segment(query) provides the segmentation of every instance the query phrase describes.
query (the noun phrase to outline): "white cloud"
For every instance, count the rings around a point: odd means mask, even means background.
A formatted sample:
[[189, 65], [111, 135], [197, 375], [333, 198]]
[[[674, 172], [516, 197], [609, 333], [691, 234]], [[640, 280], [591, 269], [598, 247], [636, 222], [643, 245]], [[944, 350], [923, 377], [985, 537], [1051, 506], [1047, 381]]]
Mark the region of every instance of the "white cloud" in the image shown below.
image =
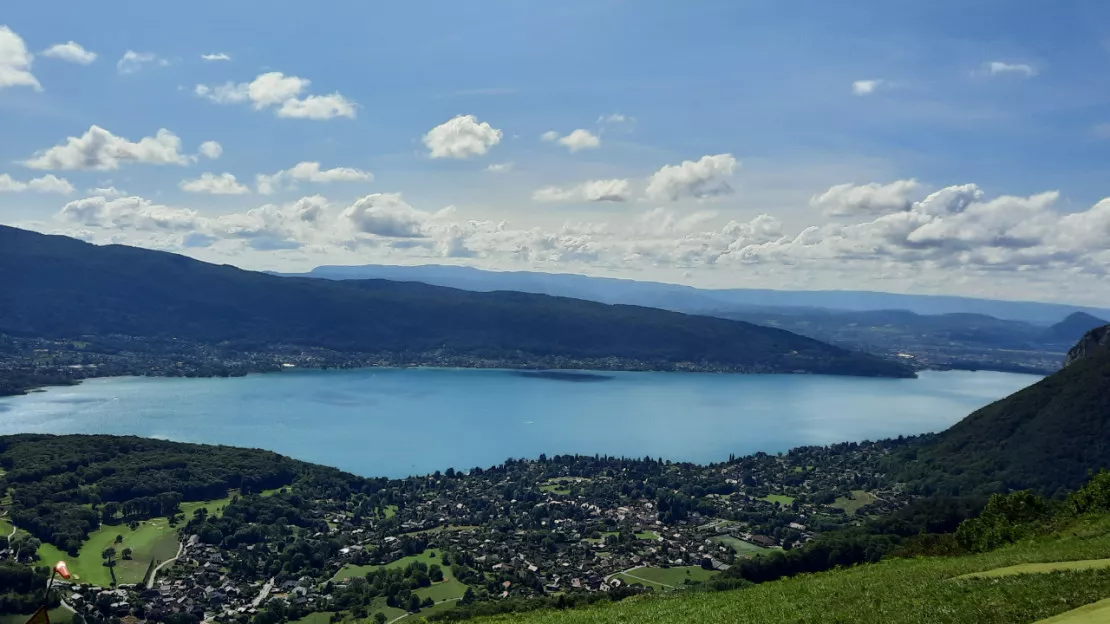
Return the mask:
[[278, 117], [293, 118], [304, 118], [316, 120], [326, 120], [338, 117], [354, 118], [356, 114], [356, 106], [354, 102], [337, 93], [323, 96], [311, 95], [303, 99], [291, 98], [284, 101], [281, 107], [276, 113]]
[[295, 189], [298, 182], [326, 183], [341, 182], [369, 181], [373, 179], [372, 173], [358, 169], [342, 167], [323, 170], [318, 162], [306, 162], [299, 163], [290, 169], [279, 171], [271, 175], [259, 174], [256, 178], [258, 192], [262, 194], [270, 194], [285, 189]]
[[184, 180], [178, 184], [183, 191], [195, 193], [202, 193], [222, 195], [236, 195], [250, 193], [249, 188], [239, 183], [233, 174], [225, 173], [217, 175], [205, 172], [198, 179]]
[[212, 160], [217, 159], [222, 155], [223, 151], [221, 144], [215, 141], [204, 141], [199, 148], [199, 153], [205, 157]]
[[592, 149], [600, 146], [600, 138], [596, 135], [585, 129], [575, 129], [570, 134], [561, 137], [556, 131], [548, 131], [541, 135], [541, 140], [548, 142], [556, 142], [561, 145], [568, 148], [571, 153], [584, 149]]
[[159, 205], [140, 197], [124, 197], [113, 199], [102, 197], [89, 197], [67, 203], [61, 210], [58, 217], [64, 221], [87, 226], [126, 230], [157, 231], [161, 230], [182, 231], [195, 229], [201, 220], [195, 211]]
[[276, 116], [286, 118], [303, 118], [317, 120], [325, 120], [341, 117], [355, 118], [357, 104], [338, 93], [327, 95], [309, 95], [303, 98], [298, 97], [312, 84], [310, 80], [294, 76], [287, 76], [280, 72], [270, 72], [258, 75], [251, 83], [226, 83], [218, 86], [196, 85], [194, 91], [197, 95], [221, 104], [241, 103], [250, 101], [255, 111], [277, 106]]
[[514, 162], [510, 161], [509, 162], [499, 163], [492, 164], [486, 167], [486, 171], [494, 173], [506, 173], [512, 170], [515, 166]]
[[104, 187], [97, 187], [89, 189], [88, 192], [91, 195], [100, 196], [108, 198], [113, 198], [128, 194], [127, 193], [118, 189], [113, 186], [108, 186]]
[[896, 181], [886, 185], [872, 183], [863, 185], [843, 184], [833, 186], [821, 195], [811, 198], [810, 205], [819, 208], [828, 216], [846, 216], [860, 214], [883, 214], [909, 210], [913, 203], [911, 197], [920, 185], [913, 179]]
[[18, 192], [31, 191], [43, 193], [52, 193], [69, 194], [74, 191], [74, 187], [66, 180], [50, 174], [24, 182], [16, 181], [8, 174], [0, 174], [0, 192]]
[[220, 104], [225, 104], [246, 102], [250, 98], [249, 91], [249, 83], [234, 84], [229, 82], [215, 87], [211, 87], [206, 85], [196, 85], [194, 92], [198, 96], [203, 97]]
[[34, 56], [29, 53], [22, 38], [6, 26], [0, 24], [0, 88], [19, 86], [27, 86], [39, 91], [43, 90], [41, 85], [31, 71]]
[[685, 161], [681, 164], [664, 166], [650, 177], [646, 192], [648, 199], [674, 201], [688, 197], [701, 199], [730, 194], [734, 191], [727, 181], [733, 174], [739, 163], [732, 154], [725, 153], [714, 155], [707, 155], [696, 161]]
[[1021, 63], [1009, 63], [996, 61], [986, 63], [987, 70], [991, 75], [1010, 74], [1019, 74], [1028, 77], [1034, 76], [1038, 73], [1036, 69], [1030, 65]]
[[861, 96], [873, 94], [883, 83], [883, 81], [878, 79], [873, 79], [869, 80], [860, 80], [852, 82], [852, 92], [854, 95]]
[[88, 65], [95, 61], [97, 54], [91, 51], [86, 50], [83, 46], [71, 40], [63, 44], [55, 44], [41, 53], [44, 56], [82, 65]]
[[342, 212], [342, 217], [351, 223], [357, 232], [390, 238], [412, 238], [424, 236], [427, 222], [431, 216], [427, 213], [417, 210], [405, 202], [399, 193], [376, 193], [362, 197]]
[[603, 115], [598, 118], [598, 124], [613, 124], [634, 123], [636, 118], [619, 113], [613, 113], [608, 115]]
[[500, 143], [503, 133], [486, 122], [481, 122], [473, 115], [459, 115], [429, 131], [423, 138], [423, 143], [430, 151], [430, 158], [449, 158], [464, 159], [485, 154], [494, 146]]
[[631, 187], [628, 179], [610, 179], [588, 181], [572, 187], [559, 187], [551, 186], [539, 189], [533, 195], [533, 200], [544, 202], [620, 202], [627, 201], [631, 196]]
[[114, 170], [123, 162], [135, 162], [153, 164], [169, 164], [186, 165], [190, 160], [181, 154], [181, 140], [169, 130], [160, 129], [154, 137], [144, 137], [135, 143], [118, 136], [94, 124], [82, 137], [68, 137], [65, 143], [39, 152], [23, 163], [32, 169], [59, 169], [70, 170], [81, 169]]
[[231, 57], [225, 53], [219, 52], [221, 53], [205, 54], [201, 55], [202, 60], [207, 61], [230, 61]]
[[148, 52], [136, 52], [132, 50], [127, 50], [117, 63], [117, 71], [121, 74], [129, 74], [136, 73], [146, 65], [151, 64], [155, 64], [159, 66], [165, 66], [170, 65], [168, 61], [157, 56], [156, 54]]

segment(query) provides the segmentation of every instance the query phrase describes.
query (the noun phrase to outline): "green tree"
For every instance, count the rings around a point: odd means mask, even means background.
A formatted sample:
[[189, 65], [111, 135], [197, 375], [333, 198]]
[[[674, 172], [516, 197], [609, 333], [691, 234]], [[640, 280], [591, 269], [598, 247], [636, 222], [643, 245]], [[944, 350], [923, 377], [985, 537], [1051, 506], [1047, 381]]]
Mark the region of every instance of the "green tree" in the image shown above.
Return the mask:
[[433, 564], [429, 566], [428, 572], [428, 576], [432, 583], [436, 583], [444, 581], [444, 575], [441, 566], [437, 564]]
[[133, 552], [131, 548], [124, 548], [122, 551], [122, 558], [125, 560], [131, 560]]
[[387, 620], [387, 616], [381, 612], [377, 612], [374, 616], [374, 620], [376, 624], [385, 624]]

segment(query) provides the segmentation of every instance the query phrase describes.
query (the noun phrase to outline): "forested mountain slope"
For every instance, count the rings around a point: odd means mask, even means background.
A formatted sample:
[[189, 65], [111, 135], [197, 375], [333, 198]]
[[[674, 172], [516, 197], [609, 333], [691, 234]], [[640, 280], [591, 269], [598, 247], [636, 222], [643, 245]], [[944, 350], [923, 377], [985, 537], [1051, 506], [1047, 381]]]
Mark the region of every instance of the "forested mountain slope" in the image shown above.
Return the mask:
[[1090, 471], [1110, 466], [1110, 348], [1106, 340], [1110, 327], [1093, 330], [1073, 350], [1064, 369], [1027, 388], [977, 411], [911, 454], [902, 470], [906, 479], [921, 483], [924, 492], [963, 493], [1000, 491], [1031, 488], [1050, 495], [1082, 485]]
[[342, 281], [281, 277], [205, 263], [178, 255], [119, 245], [97, 246], [70, 239], [0, 226], [0, 333], [54, 337], [112, 334], [177, 338], [210, 343], [230, 343], [244, 348], [279, 343], [356, 352], [431, 352], [485, 358], [566, 358], [568, 365], [611, 363], [610, 368], [664, 369], [689, 365], [706, 370], [732, 370], [750, 372], [803, 372], [881, 376], [911, 376], [909, 367], [869, 355], [857, 353], [784, 331], [745, 323], [632, 306], [602, 304], [580, 300], [512, 292], [477, 293], [420, 284], [378, 280]]

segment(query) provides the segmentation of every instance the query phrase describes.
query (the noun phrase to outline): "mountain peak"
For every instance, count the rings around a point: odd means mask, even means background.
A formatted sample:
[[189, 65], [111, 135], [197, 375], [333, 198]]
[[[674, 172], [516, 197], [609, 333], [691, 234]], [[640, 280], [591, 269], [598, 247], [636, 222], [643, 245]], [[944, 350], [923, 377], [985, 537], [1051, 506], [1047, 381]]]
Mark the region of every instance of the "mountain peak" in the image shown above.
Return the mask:
[[1110, 325], [1105, 325], [1088, 331], [1068, 353], [1065, 362], [1065, 366], [1070, 365], [1079, 360], [1091, 357], [1097, 353], [1101, 353], [1110, 350]]

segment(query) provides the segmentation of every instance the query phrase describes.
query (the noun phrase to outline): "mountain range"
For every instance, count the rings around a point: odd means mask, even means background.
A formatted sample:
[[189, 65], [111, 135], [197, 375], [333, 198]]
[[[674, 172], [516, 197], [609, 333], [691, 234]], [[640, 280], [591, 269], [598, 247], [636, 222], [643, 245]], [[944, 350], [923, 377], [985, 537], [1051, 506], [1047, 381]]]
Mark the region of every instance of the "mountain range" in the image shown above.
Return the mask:
[[282, 277], [201, 262], [181, 255], [117, 245], [98, 246], [62, 236], [50, 236], [9, 227], [0, 227], [0, 335], [74, 338], [86, 335], [121, 335], [183, 339], [245, 349], [278, 343], [350, 352], [426, 354], [425, 360], [441, 355], [510, 362], [557, 361], [564, 367], [725, 370], [753, 372], [797, 372], [912, 377], [913, 369], [903, 364], [834, 346], [782, 330], [747, 323], [628, 305], [608, 305], [589, 301], [516, 292], [473, 292], [419, 283], [378, 280], [339, 281]]
[[958, 314], [974, 314], [1047, 326], [1061, 321], [1074, 312], [1083, 312], [1101, 318], [1110, 318], [1110, 309], [1051, 303], [995, 300], [941, 295], [917, 295], [862, 291], [794, 291], [759, 289], [700, 289], [682, 285], [570, 274], [511, 271], [488, 271], [470, 267], [443, 265], [396, 266], [388, 265], [334, 266], [325, 264], [307, 273], [285, 273], [281, 275], [334, 279], [385, 279], [397, 281], [413, 281], [480, 292], [506, 290], [569, 297], [606, 303], [639, 305], [692, 313], [731, 310], [738, 308], [819, 308], [844, 311], [903, 310], [922, 315]]

